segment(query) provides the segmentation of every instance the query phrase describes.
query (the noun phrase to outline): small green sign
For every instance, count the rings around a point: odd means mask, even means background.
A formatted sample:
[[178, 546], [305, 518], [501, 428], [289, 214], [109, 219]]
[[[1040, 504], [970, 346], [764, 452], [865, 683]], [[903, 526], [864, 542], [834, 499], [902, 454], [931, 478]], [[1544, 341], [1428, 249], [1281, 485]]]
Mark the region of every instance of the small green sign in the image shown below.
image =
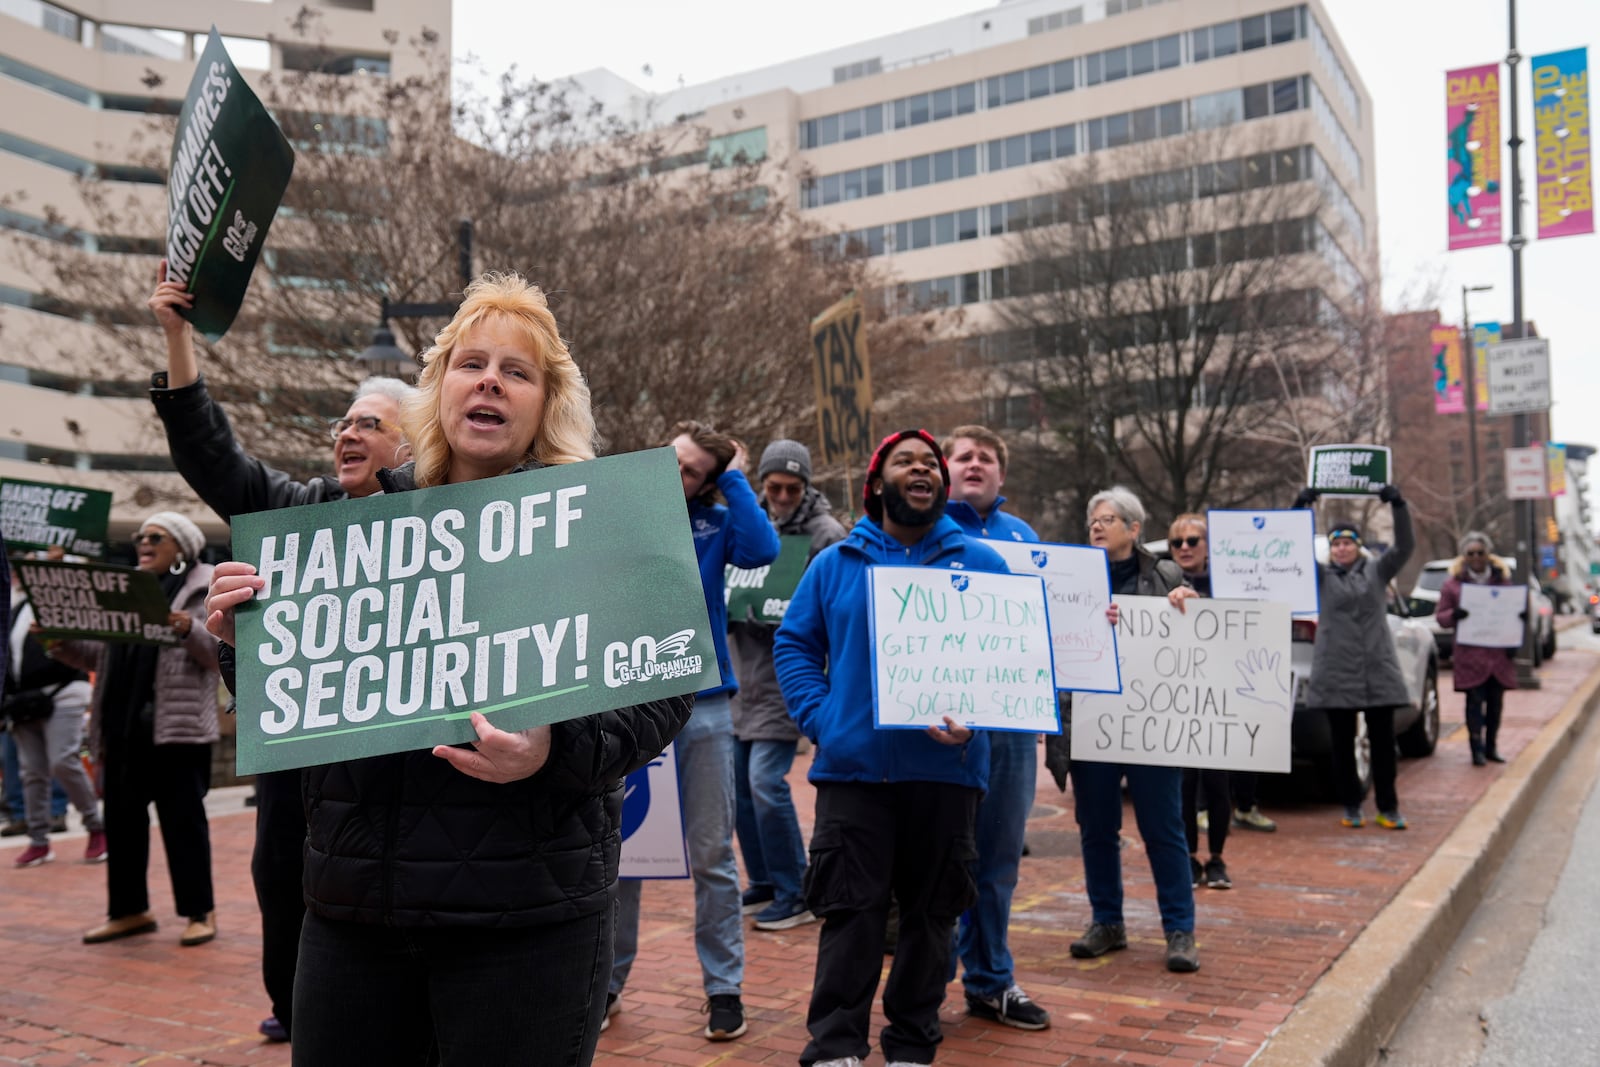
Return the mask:
[[179, 640], [168, 623], [172, 610], [155, 574], [129, 567], [106, 564], [18, 560], [14, 567], [33, 608], [36, 622], [47, 638], [86, 638], [127, 643], [176, 644]]
[[780, 537], [780, 555], [771, 564], [747, 570], [728, 565], [725, 569], [724, 592], [729, 622], [751, 621], [777, 624], [781, 622], [807, 564], [811, 541], [809, 536], [796, 535]]
[[0, 480], [0, 536], [10, 550], [44, 550], [57, 545], [72, 555], [104, 556], [113, 493], [77, 487], [6, 478]]
[[473, 740], [470, 712], [479, 710], [504, 730], [518, 730], [713, 687], [719, 674], [675, 453], [663, 448], [459, 484], [240, 516], [233, 523], [235, 557], [253, 563], [268, 584], [238, 615], [238, 772], [245, 775]]
[[1384, 446], [1346, 444], [1342, 445], [1316, 446], [1310, 449], [1308, 486], [1324, 494], [1337, 495], [1373, 495], [1390, 483], [1392, 467], [1391, 449]]
[[235, 67], [213, 25], [178, 119], [168, 178], [169, 216], [166, 251], [169, 279], [183, 283], [194, 296], [193, 308], [180, 312], [204, 335], [215, 342], [226, 332], [242, 304], [255, 265], [293, 170], [294, 153], [286, 138]]

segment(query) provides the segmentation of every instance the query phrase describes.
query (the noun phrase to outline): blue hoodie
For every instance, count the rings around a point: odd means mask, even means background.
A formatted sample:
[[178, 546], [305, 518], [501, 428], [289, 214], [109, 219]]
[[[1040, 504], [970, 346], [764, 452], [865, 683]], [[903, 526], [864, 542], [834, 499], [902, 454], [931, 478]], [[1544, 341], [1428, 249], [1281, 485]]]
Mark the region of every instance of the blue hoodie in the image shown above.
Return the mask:
[[717, 487], [729, 504], [704, 505], [695, 500], [688, 501], [688, 510], [701, 579], [722, 681], [721, 685], [701, 691], [699, 697], [734, 693], [739, 689], [727, 648], [727, 618], [724, 588], [726, 565], [747, 569], [769, 564], [777, 558], [781, 547], [779, 537], [742, 471], [726, 471], [717, 479]]
[[874, 564], [908, 564], [1007, 573], [1009, 568], [993, 550], [966, 536], [952, 519], [942, 516], [918, 544], [903, 546], [869, 518], [860, 519], [845, 540], [820, 552], [805, 572], [775, 637], [774, 660], [783, 697], [800, 730], [818, 745], [808, 778], [813, 782], [942, 782], [983, 789], [987, 787], [989, 741], [983, 730], [964, 746], [943, 745], [918, 730], [876, 729], [872, 695], [871, 640], [865, 568]]
[[965, 501], [949, 500], [944, 513], [958, 524], [969, 537], [1039, 543], [1040, 537], [1029, 524], [1014, 515], [1001, 511], [1006, 498], [998, 496], [988, 516], [980, 515], [974, 507]]

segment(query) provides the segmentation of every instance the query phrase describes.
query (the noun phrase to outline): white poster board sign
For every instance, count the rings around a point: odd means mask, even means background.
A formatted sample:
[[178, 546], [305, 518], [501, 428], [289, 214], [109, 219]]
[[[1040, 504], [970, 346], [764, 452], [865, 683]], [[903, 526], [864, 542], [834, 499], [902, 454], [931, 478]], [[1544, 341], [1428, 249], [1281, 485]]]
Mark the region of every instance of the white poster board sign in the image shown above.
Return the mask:
[[1486, 363], [1488, 378], [1488, 415], [1495, 416], [1548, 411], [1551, 403], [1549, 349], [1547, 340], [1533, 338], [1511, 340], [1487, 346]]
[[871, 566], [867, 573], [872, 633], [873, 696], [878, 728], [921, 728], [942, 725], [945, 716], [972, 728], [1057, 733], [1059, 728], [1044, 583], [1039, 577], [913, 566]]
[[1212, 595], [1219, 599], [1247, 599], [1287, 603], [1294, 614], [1317, 613], [1320, 607], [1315, 555], [1315, 517], [1310, 509], [1256, 511], [1214, 510], [1207, 512], [1207, 539]]
[[1459, 604], [1468, 617], [1457, 622], [1455, 633], [1456, 644], [1492, 648], [1519, 648], [1523, 642], [1524, 622], [1522, 616], [1527, 609], [1529, 591], [1526, 585], [1510, 585], [1494, 586], [1463, 582], [1460, 591]]
[[1118, 633], [1124, 690], [1120, 695], [1082, 694], [1074, 697], [1071, 746], [1073, 760], [1284, 773], [1289, 771], [1292, 710], [1291, 615], [1283, 603], [1190, 599], [1182, 614], [1162, 597], [1116, 597], [1120, 610]]
[[1111, 600], [1109, 565], [1104, 548], [1050, 543], [1028, 543], [985, 539], [985, 543], [1001, 555], [1013, 573], [1041, 576], [1045, 583], [1057, 689], [1088, 692], [1121, 692], [1121, 684], [1114, 630], [1105, 616]]
[[689, 878], [674, 747], [670, 745], [661, 755], [625, 779], [621, 828], [622, 842], [618, 877], [642, 879]]

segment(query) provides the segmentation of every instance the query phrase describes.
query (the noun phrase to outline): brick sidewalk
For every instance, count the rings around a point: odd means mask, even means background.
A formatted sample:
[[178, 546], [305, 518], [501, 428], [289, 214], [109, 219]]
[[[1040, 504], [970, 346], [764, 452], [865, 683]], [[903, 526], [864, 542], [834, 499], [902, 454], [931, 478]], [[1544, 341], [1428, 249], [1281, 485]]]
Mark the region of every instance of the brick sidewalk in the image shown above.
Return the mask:
[[[958, 1065], [1052, 1064], [1244, 1065], [1355, 937], [1409, 879], [1499, 773], [1499, 768], [1473, 769], [1467, 757], [1460, 702], [1444, 678], [1444, 737], [1433, 759], [1402, 762], [1398, 789], [1412, 829], [1405, 833], [1342, 829], [1332, 806], [1270, 807], [1281, 828], [1275, 835], [1234, 832], [1226, 848], [1235, 890], [1197, 892], [1200, 973], [1169, 975], [1147, 864], [1136, 841], [1124, 852], [1130, 949], [1099, 960], [1073, 961], [1066, 947], [1089, 920], [1070, 802], [1043, 772], [1011, 925], [1018, 980], [1055, 1018], [1052, 1030], [1024, 1033], [965, 1017], [957, 982], [944, 1009], [946, 1039], [937, 1062]], [[56, 837], [57, 863], [22, 871], [9, 868], [17, 846], [0, 849], [0, 1062], [62, 1067], [83, 1064], [288, 1064], [287, 1048], [263, 1044], [254, 1029], [267, 1010], [258, 975], [258, 925], [248, 871], [253, 816], [230, 790], [212, 823], [221, 934], [212, 945], [181, 949], [158, 840], [153, 848], [151, 890], [160, 933], [109, 945], [83, 946], [78, 937], [103, 914], [105, 871], [76, 863], [83, 835]], [[814, 963], [815, 925], [779, 934], [747, 933], [746, 1001], [751, 1031], [736, 1043], [712, 1044], [703, 1040], [699, 970], [692, 946], [692, 903], [687, 882], [647, 886], [639, 956], [621, 1012], [601, 1041], [597, 1065], [793, 1064], [805, 1041], [804, 1018]], [[1544, 689], [1508, 695], [1501, 747], [1513, 759], [1600, 661], [1594, 653], [1566, 649], [1542, 670]], [[802, 758], [791, 777], [808, 827], [812, 795]]]

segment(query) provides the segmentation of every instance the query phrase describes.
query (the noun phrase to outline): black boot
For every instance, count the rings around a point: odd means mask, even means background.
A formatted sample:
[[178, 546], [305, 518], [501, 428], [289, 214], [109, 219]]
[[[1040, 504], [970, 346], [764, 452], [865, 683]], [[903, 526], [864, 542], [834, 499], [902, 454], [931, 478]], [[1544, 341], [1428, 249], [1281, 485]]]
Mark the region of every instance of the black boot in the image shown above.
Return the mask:
[[1491, 712], [1486, 727], [1484, 754], [1488, 761], [1498, 763], [1506, 763], [1505, 759], [1498, 753], [1496, 743], [1499, 724], [1499, 715]]
[[1469, 742], [1472, 764], [1479, 767], [1486, 765], [1486, 754], [1483, 739], [1479, 734], [1469, 734]]

